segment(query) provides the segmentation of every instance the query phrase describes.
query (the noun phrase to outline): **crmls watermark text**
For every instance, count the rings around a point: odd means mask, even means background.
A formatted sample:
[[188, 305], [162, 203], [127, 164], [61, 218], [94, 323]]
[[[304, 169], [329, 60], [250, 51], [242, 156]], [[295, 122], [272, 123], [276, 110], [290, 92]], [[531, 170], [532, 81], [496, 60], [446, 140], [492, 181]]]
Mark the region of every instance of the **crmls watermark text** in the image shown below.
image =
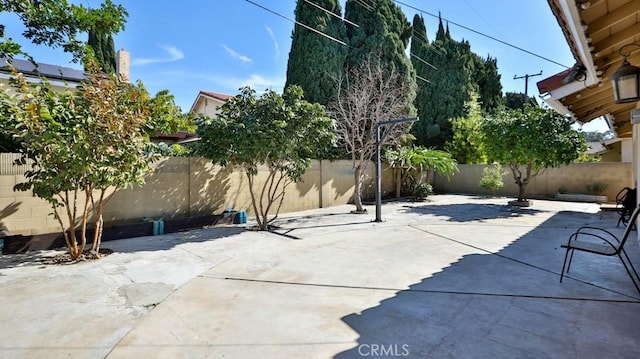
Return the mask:
[[403, 345], [395, 344], [362, 344], [358, 346], [358, 352], [360, 356], [365, 357], [407, 357], [410, 353], [408, 344], [401, 344]]

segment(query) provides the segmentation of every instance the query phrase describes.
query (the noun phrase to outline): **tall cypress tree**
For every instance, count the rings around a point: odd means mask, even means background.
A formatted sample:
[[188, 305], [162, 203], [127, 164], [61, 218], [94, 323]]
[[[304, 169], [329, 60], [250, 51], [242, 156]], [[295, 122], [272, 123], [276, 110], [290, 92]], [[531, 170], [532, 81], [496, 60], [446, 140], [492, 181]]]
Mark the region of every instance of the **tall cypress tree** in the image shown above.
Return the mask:
[[114, 73], [116, 65], [115, 52], [115, 48], [113, 38], [111, 34], [107, 34], [103, 32], [94, 30], [90, 30], [88, 34], [88, 45], [92, 48], [96, 60], [99, 64], [103, 72], [108, 73]]
[[431, 90], [432, 73], [431, 69], [433, 58], [430, 53], [434, 50], [429, 48], [429, 43], [426, 28], [422, 15], [415, 14], [413, 20], [413, 30], [410, 51], [411, 61], [414, 67], [416, 73], [417, 95], [414, 103], [420, 120], [412, 126], [412, 130], [417, 142], [422, 144], [426, 143], [430, 132], [427, 120], [429, 114], [427, 108], [429, 105]]
[[[345, 18], [359, 25], [358, 27], [352, 26], [347, 26], [347, 37], [350, 45], [345, 64], [349, 68], [355, 68], [373, 54], [379, 56], [380, 61], [387, 66], [391, 66], [401, 73], [405, 81], [415, 84], [415, 70], [405, 52], [411, 37], [412, 28], [401, 9], [391, 0], [378, 0], [374, 2], [366, 2], [355, 0], [347, 0], [345, 7]], [[407, 97], [408, 113], [416, 113], [413, 104], [415, 92]]]
[[479, 91], [481, 108], [484, 113], [492, 114], [504, 107], [504, 100], [502, 92], [502, 86], [500, 81], [501, 76], [498, 72], [497, 59], [487, 55], [487, 58], [483, 59], [476, 55], [477, 57], [477, 67], [476, 76]]
[[105, 66], [105, 72], [112, 73], [116, 73], [116, 56], [115, 45], [113, 37], [110, 33], [106, 37], [106, 41], [103, 42], [104, 46], [103, 51]]
[[469, 43], [465, 41], [458, 42], [453, 40], [440, 19], [435, 41], [430, 44], [430, 51], [426, 53], [424, 60], [434, 65], [435, 69], [430, 67], [425, 68], [425, 77], [431, 82], [424, 89], [425, 102], [421, 103], [422, 111], [420, 115], [421, 121], [414, 131], [418, 145], [443, 149], [445, 144], [453, 137], [451, 124], [449, 119], [465, 116], [465, 104], [470, 98], [472, 92], [477, 91], [477, 86], [473, 80], [474, 67]]
[[[295, 25], [292, 35], [292, 42], [288, 60], [286, 86], [294, 84], [302, 87], [306, 101], [327, 105], [335, 95], [335, 78], [342, 73], [347, 47], [339, 43], [301, 26]], [[297, 21], [339, 40], [345, 41], [345, 26], [341, 19], [341, 7], [338, 0], [317, 0], [313, 2], [337, 16], [333, 16], [303, 0], [297, 0], [295, 15]]]

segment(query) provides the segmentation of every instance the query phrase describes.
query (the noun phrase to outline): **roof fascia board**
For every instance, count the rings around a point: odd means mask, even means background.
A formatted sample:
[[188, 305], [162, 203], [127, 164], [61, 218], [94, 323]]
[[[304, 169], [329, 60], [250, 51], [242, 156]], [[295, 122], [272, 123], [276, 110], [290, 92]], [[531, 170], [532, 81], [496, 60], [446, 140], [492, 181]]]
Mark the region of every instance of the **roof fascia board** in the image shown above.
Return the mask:
[[576, 93], [585, 88], [585, 83], [581, 82], [574, 81], [574, 82], [569, 83], [558, 88], [548, 92], [553, 98], [557, 99], [561, 99], [572, 94]]
[[560, 7], [566, 19], [569, 30], [577, 47], [577, 51], [580, 59], [575, 59], [578, 61], [584, 66], [587, 72], [587, 77], [585, 81], [585, 86], [590, 86], [598, 82], [599, 82], [593, 58], [589, 48], [590, 46], [587, 40], [587, 38], [582, 28], [579, 11], [575, 0], [559, 0]]
[[557, 112], [563, 115], [567, 115], [570, 116], [574, 121], [575, 119], [575, 115], [566, 107], [558, 100], [552, 96], [548, 96], [543, 98], [543, 100], [546, 104]]

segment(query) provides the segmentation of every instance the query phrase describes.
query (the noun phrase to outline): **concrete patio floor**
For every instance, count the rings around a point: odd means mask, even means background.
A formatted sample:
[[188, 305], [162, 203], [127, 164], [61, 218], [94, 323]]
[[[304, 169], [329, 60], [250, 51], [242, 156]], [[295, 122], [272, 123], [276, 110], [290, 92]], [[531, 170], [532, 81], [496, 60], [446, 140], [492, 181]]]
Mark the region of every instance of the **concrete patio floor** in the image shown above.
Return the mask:
[[[281, 228], [275, 233], [248, 231], [240, 226], [218, 227], [188, 232], [107, 242], [102, 245], [116, 252], [100, 260], [68, 265], [42, 265], [42, 258], [57, 253], [53, 251], [0, 256], [0, 358], [351, 358], [382, 357], [425, 358], [640, 358], [640, 297], [616, 256], [609, 258], [576, 252], [569, 277], [558, 283], [564, 252], [560, 246], [578, 226], [592, 224], [621, 234], [615, 212], [601, 211], [596, 204], [535, 200], [530, 208], [507, 207], [507, 199], [460, 195], [435, 195], [425, 202], [391, 202], [383, 204], [383, 223], [372, 222], [375, 207], [368, 205], [369, 215], [351, 215], [349, 205], [282, 215], [277, 223]], [[626, 247], [636, 267], [640, 267], [640, 250], [634, 236]]]

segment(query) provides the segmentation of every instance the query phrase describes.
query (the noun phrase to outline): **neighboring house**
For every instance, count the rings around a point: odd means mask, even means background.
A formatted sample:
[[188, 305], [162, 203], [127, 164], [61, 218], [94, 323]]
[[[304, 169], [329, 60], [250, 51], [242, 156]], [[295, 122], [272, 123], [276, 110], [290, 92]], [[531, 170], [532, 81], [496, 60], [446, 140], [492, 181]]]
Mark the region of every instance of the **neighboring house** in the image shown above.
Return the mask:
[[223, 105], [227, 100], [234, 96], [214, 92], [200, 91], [197, 96], [191, 108], [190, 112], [196, 114], [201, 114], [210, 117], [214, 117], [217, 115], [219, 107]]
[[196, 135], [192, 133], [189, 133], [184, 131], [180, 131], [180, 132], [172, 134], [165, 134], [160, 132], [156, 132], [155, 136], [150, 139], [152, 142], [169, 144], [180, 143], [185, 143], [192, 142]]
[[[52, 86], [56, 88], [77, 87], [85, 77], [84, 71], [67, 67], [63, 67], [49, 64], [39, 63], [34, 63], [28, 60], [14, 59], [10, 61], [17, 71], [25, 74], [25, 79], [31, 83], [40, 83], [42, 78], [46, 78]], [[0, 60], [0, 82], [6, 84], [13, 75], [12, 70], [7, 61], [6, 59]]]
[[608, 139], [601, 142], [595, 141], [591, 141], [587, 142], [588, 148], [585, 152], [586, 156], [598, 157], [600, 162], [632, 162], [632, 138], [614, 138], [612, 139]]
[[608, 148], [607, 152], [601, 155], [601, 162], [624, 162], [631, 163], [633, 155], [632, 148], [633, 143], [632, 139], [627, 137], [628, 138], [616, 138], [605, 140], [604, 145]]
[[[27, 81], [31, 83], [40, 83], [44, 77], [56, 89], [63, 90], [67, 88], [74, 88], [80, 85], [85, 78], [85, 74], [84, 70], [77, 69], [42, 63], [34, 63], [28, 60], [18, 59], [14, 59], [10, 61], [17, 71], [24, 74]], [[118, 74], [128, 81], [130, 76], [129, 68], [130, 60], [130, 53], [126, 50], [122, 49], [117, 52], [116, 66], [116, 70]], [[195, 136], [195, 135], [184, 132], [180, 132], [175, 134], [166, 134], [158, 133], [150, 139], [153, 142], [158, 142], [173, 143], [186, 140]], [[0, 83], [8, 84], [9, 80], [13, 75], [12, 70], [6, 60], [0, 60]]]
[[[77, 87], [85, 78], [85, 74], [84, 70], [37, 62], [35, 63], [28, 60], [20, 59], [12, 59], [11, 63], [17, 71], [23, 73], [27, 81], [33, 83], [40, 83], [45, 77], [53, 87], [61, 89], [68, 87]], [[130, 56], [128, 50], [120, 49], [117, 54], [117, 73], [128, 81], [129, 79], [129, 70]], [[0, 83], [7, 84], [12, 76], [12, 70], [5, 58], [0, 61]]]
[[588, 141], [590, 142], [587, 142], [588, 147], [586, 151], [585, 152], [586, 155], [594, 157], [600, 157], [609, 151], [609, 150], [606, 145], [602, 142], [592, 141]]

